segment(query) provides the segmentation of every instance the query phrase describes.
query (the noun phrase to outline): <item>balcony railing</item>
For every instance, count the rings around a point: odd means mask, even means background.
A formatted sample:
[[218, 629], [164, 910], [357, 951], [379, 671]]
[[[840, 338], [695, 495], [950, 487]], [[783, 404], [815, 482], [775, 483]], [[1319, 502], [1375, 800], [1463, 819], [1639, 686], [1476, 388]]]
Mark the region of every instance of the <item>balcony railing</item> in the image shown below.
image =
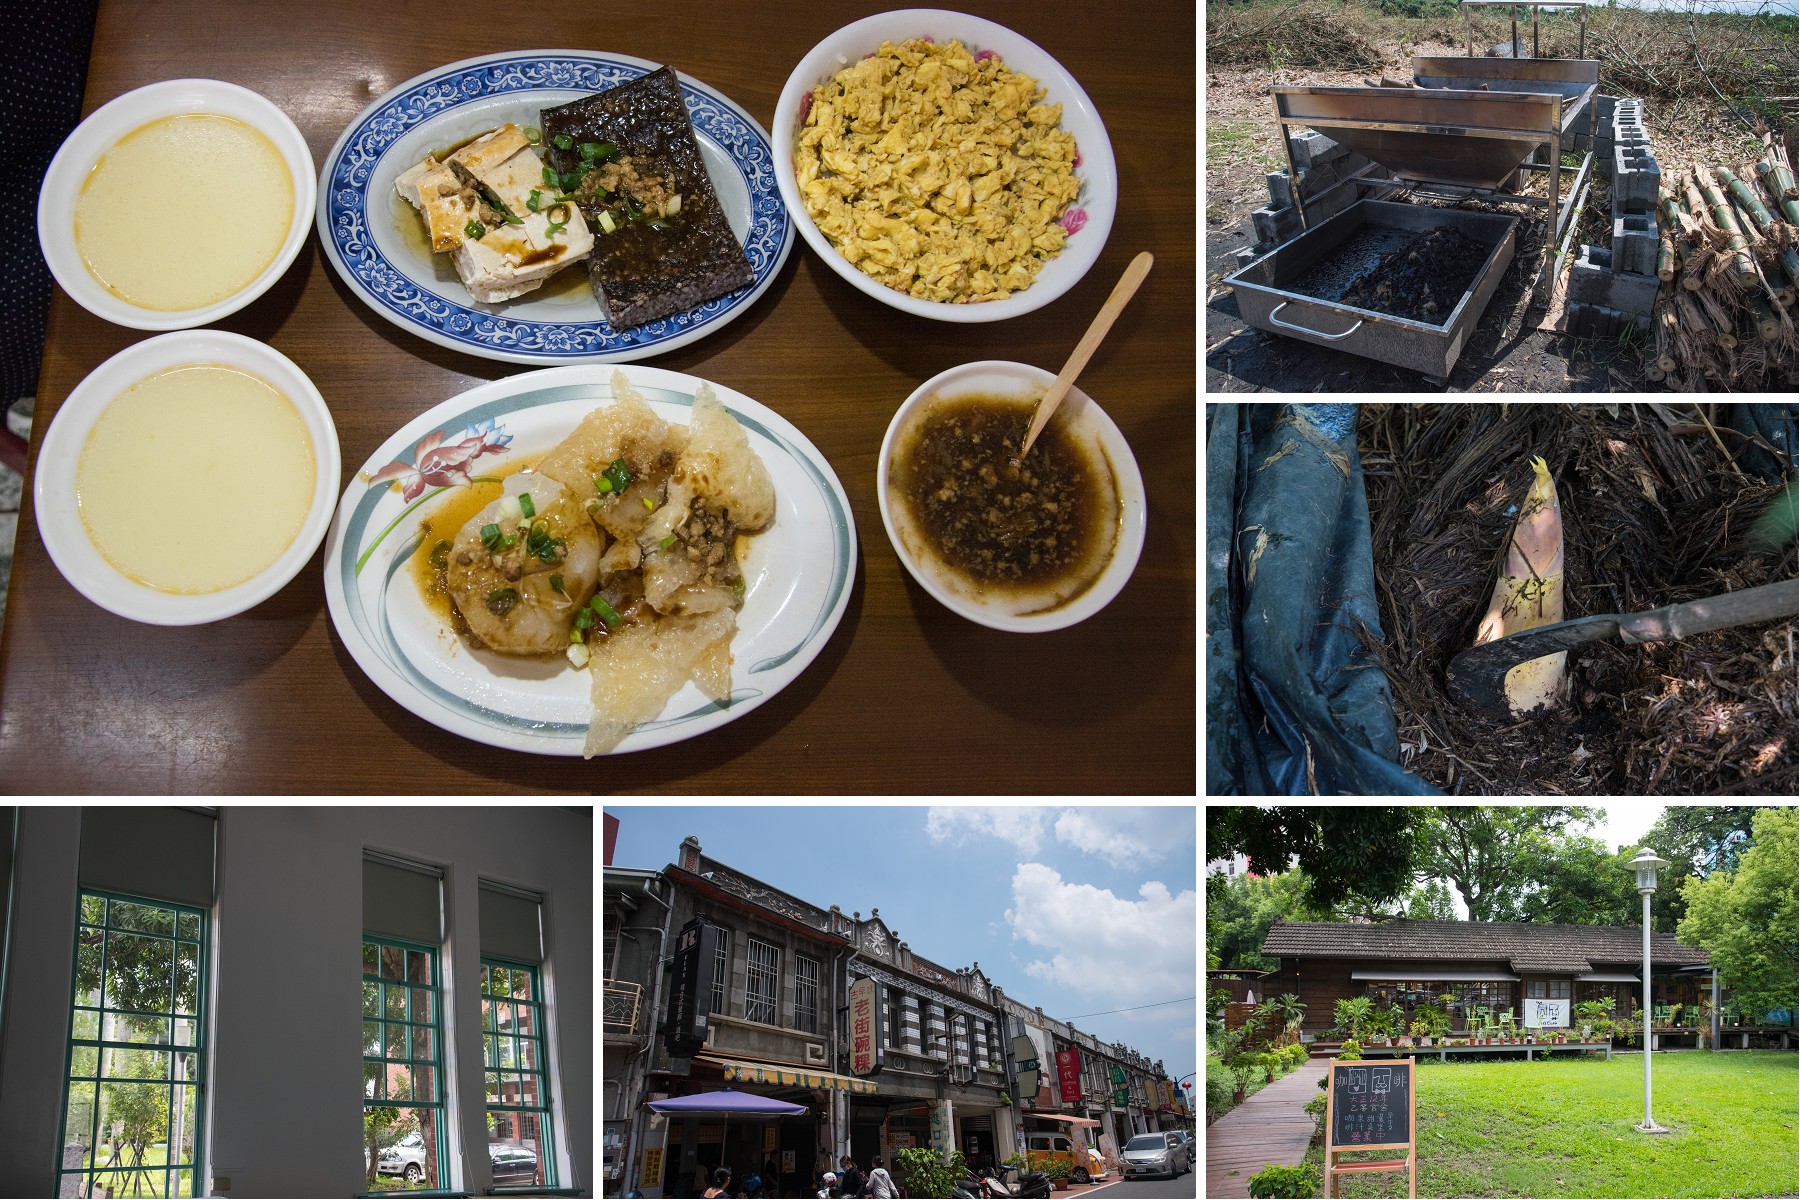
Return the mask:
[[642, 1000], [642, 985], [625, 981], [605, 980], [603, 994], [603, 1033], [632, 1035], [637, 1032]]

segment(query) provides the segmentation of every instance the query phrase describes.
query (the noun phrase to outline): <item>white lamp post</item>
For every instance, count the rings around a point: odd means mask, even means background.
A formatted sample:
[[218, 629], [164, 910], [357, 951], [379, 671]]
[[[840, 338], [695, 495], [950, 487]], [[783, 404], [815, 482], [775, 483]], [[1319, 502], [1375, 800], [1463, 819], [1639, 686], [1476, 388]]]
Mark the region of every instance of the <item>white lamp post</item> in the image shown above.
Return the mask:
[[1631, 865], [1635, 868], [1637, 889], [1643, 899], [1643, 939], [1644, 1091], [1644, 1121], [1633, 1128], [1644, 1133], [1666, 1133], [1671, 1131], [1654, 1123], [1651, 1110], [1652, 1085], [1651, 1081], [1652, 1037], [1650, 915], [1650, 897], [1657, 889], [1657, 872], [1670, 864], [1646, 848], [1641, 848]]

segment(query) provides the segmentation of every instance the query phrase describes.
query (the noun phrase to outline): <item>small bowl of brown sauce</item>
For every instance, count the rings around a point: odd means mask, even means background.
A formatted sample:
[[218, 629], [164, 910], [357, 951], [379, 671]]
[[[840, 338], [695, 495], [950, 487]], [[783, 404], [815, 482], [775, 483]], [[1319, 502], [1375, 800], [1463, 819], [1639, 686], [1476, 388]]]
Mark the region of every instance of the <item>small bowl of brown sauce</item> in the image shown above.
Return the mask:
[[1004, 360], [959, 365], [925, 382], [899, 407], [882, 444], [876, 483], [883, 524], [902, 563], [922, 588], [952, 611], [979, 624], [1006, 631], [1039, 632], [1063, 628], [1092, 616], [1119, 594], [1136, 566], [1145, 536], [1144, 486], [1134, 458], [1118, 427], [1088, 395], [1073, 387], [1026, 457], [1017, 457], [1038, 401], [1055, 378], [1049, 371]]

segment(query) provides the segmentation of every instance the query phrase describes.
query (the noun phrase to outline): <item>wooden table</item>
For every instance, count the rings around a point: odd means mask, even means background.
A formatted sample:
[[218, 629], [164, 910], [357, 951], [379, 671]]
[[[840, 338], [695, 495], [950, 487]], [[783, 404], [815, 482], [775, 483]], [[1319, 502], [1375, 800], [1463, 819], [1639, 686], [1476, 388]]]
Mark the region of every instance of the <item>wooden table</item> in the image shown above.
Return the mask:
[[[729, 725], [671, 747], [590, 762], [502, 751], [443, 732], [395, 703], [362, 674], [325, 609], [321, 553], [287, 588], [248, 614], [209, 626], [168, 629], [117, 619], [73, 591], [46, 556], [26, 497], [0, 654], [0, 790], [21, 793], [510, 793], [535, 791], [695, 793], [1184, 793], [1196, 790], [1196, 526], [1195, 27], [1190, 3], [1160, 3], [1096, 13], [1075, 0], [984, 5], [981, 12], [1037, 41], [1081, 80], [1107, 124], [1120, 170], [1121, 210], [1099, 263], [1070, 293], [1035, 314], [971, 327], [908, 317], [855, 291], [798, 241], [772, 287], [748, 313], [715, 335], [647, 362], [719, 381], [770, 406], [796, 424], [829, 460], [850, 497], [860, 544], [849, 610], [816, 662], [786, 690]], [[1106, 610], [1071, 629], [1039, 636], [998, 633], [951, 615], [914, 584], [897, 559], [881, 525], [874, 487], [877, 450], [894, 408], [921, 380], [960, 362], [1001, 357], [1057, 369], [1131, 257], [1151, 249], [1157, 266], [1081, 379], [1130, 439], [1148, 490], [1148, 537], [1134, 579]], [[729, 95], [766, 126], [789, 71], [820, 38], [876, 7], [809, 0], [739, 5], [670, 3], [639, 10], [577, 4], [502, 11], [456, 0], [420, 5], [315, 0], [291, 5], [173, 1], [102, 5], [83, 110], [167, 77], [209, 76], [256, 88], [294, 117], [320, 165], [340, 132], [370, 102], [409, 77], [465, 57], [538, 45], [603, 48], [671, 64]], [[378, 445], [416, 414], [472, 386], [526, 369], [442, 349], [392, 326], [355, 299], [323, 257], [315, 236], [275, 289], [218, 326], [264, 340], [305, 369], [333, 407], [347, 481]], [[62, 402], [90, 369], [146, 335], [96, 319], [57, 291], [52, 303], [31, 454]]]

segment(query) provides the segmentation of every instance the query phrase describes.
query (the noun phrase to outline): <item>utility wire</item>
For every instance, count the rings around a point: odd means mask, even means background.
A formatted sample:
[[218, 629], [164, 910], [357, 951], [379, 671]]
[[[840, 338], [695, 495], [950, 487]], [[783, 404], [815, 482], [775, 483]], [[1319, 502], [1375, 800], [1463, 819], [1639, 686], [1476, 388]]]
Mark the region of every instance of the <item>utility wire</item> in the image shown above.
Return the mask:
[[1071, 1020], [1100, 1015], [1109, 1015], [1117, 1013], [1161, 1006], [1195, 1000], [1197, 996], [1190, 996], [1184, 998], [1133, 1007], [1086, 1014], [1081, 1014], [1076, 1017], [1068, 1018]]

